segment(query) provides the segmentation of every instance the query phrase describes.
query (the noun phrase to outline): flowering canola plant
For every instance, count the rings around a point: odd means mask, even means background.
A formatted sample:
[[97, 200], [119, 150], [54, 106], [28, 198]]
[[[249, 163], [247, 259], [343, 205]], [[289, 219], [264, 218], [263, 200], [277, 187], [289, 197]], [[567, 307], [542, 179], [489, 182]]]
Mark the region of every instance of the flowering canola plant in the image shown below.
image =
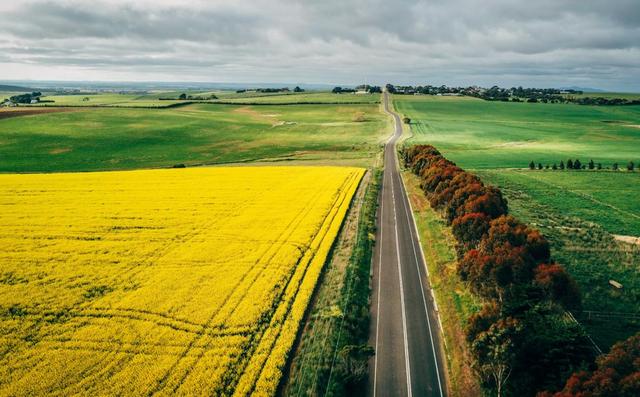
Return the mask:
[[246, 396], [275, 394], [282, 372], [319, 275], [364, 171], [354, 167], [222, 167], [163, 170], [58, 174], [0, 175], [0, 372], [0, 395], [204, 395]]

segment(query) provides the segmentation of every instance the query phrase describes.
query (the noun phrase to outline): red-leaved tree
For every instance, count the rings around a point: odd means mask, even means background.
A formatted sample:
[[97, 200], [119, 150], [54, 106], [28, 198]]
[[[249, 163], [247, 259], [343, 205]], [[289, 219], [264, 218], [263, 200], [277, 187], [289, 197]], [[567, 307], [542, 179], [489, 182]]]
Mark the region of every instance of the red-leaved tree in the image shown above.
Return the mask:
[[538, 394], [539, 397], [635, 397], [640, 396], [640, 333], [639, 333], [613, 346], [609, 353], [597, 360], [597, 369], [592, 372], [582, 371], [571, 375], [562, 391], [556, 393], [546, 392]]
[[542, 290], [547, 295], [548, 299], [558, 302], [564, 307], [568, 309], [580, 309], [581, 305], [580, 293], [577, 285], [574, 279], [572, 279], [563, 267], [555, 262], [550, 264], [540, 264], [535, 270], [535, 282]]

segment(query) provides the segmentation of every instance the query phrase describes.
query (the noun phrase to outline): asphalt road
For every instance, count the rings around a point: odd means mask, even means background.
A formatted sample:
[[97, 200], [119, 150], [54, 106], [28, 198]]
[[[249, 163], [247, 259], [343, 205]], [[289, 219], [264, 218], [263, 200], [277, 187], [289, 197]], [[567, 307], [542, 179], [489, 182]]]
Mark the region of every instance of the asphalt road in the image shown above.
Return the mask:
[[395, 118], [395, 132], [384, 147], [384, 171], [378, 218], [378, 224], [373, 266], [373, 288], [371, 314], [370, 344], [375, 347], [376, 355], [370, 360], [369, 396], [446, 396], [445, 372], [446, 368], [441, 346], [440, 328], [426, 268], [420, 246], [411, 210], [400, 174], [396, 154], [396, 143], [402, 134], [402, 124], [399, 116], [389, 109], [388, 93], [384, 93], [384, 109]]

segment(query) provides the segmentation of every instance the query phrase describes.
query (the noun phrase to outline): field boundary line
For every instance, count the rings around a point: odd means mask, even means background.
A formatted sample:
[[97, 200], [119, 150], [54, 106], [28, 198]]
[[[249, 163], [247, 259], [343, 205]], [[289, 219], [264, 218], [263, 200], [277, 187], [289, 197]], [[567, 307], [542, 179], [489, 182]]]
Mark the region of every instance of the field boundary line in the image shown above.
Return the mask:
[[635, 218], [640, 219], [640, 215], [635, 214], [631, 212], [624, 210], [607, 203], [603, 202], [588, 194], [572, 190], [535, 177], [536, 176], [529, 175], [525, 172], [520, 173], [526, 177], [532, 179], [546, 185], [551, 186], [562, 191], [565, 191], [584, 198], [592, 202], [612, 209], [624, 215], [630, 216]]

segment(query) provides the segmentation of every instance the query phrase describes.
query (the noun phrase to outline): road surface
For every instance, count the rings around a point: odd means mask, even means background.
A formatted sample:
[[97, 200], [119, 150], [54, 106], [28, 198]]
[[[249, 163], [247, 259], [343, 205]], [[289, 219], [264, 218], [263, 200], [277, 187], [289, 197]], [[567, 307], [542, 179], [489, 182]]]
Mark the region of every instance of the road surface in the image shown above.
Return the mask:
[[393, 396], [446, 396], [445, 369], [440, 340], [440, 328], [412, 213], [400, 174], [396, 156], [396, 143], [402, 134], [402, 124], [399, 116], [389, 109], [388, 93], [384, 92], [384, 110], [395, 118], [395, 133], [386, 144], [384, 150], [384, 171], [378, 218], [378, 224], [373, 265], [373, 290], [372, 294], [370, 344], [375, 347], [376, 355], [370, 360], [369, 395], [382, 397]]

